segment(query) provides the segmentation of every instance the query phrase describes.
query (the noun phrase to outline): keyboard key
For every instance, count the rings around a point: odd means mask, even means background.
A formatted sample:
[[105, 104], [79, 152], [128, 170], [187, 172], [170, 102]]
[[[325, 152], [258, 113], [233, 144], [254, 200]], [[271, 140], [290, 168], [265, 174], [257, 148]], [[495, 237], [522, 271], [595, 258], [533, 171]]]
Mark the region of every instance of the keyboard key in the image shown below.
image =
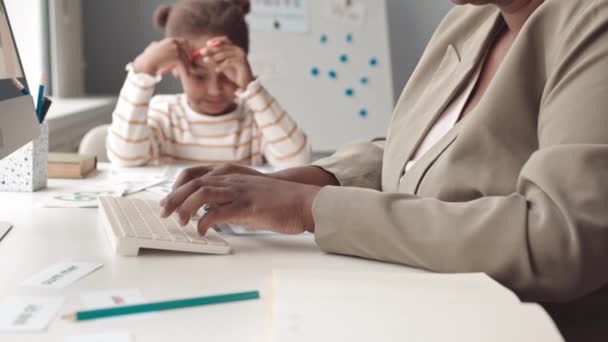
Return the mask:
[[[144, 245], [148, 248], [154, 248], [174, 250], [197, 251], [203, 253], [225, 254], [230, 252], [230, 246], [215, 231], [211, 231], [204, 237], [198, 234], [195, 223], [190, 223], [184, 229], [179, 223], [179, 219], [176, 214], [167, 219], [162, 219], [159, 214], [161, 209], [157, 202], [128, 198], [102, 198], [100, 207], [108, 217], [111, 227], [107, 227], [106, 232], [116, 236], [119, 240], [129, 238], [129, 245], [136, 249], [117, 249], [122, 255], [137, 255], [140, 246]], [[141, 243], [137, 244], [139, 239]]]
[[132, 201], [125, 201], [120, 204], [124, 213], [131, 225], [137, 237], [152, 239], [153, 235], [140, 215], [139, 211], [135, 207]]
[[184, 231], [190, 242], [194, 243], [203, 244], [207, 244], [207, 240], [199, 234], [197, 230], [190, 228], [189, 228]]
[[112, 211], [119, 224], [122, 231], [122, 235], [128, 237], [134, 237], [136, 236], [132, 228], [130, 223], [125, 216], [121, 208], [117, 202], [115, 198], [109, 198], [109, 203]]
[[132, 202], [137, 209], [141, 218], [145, 223], [150, 232], [152, 233], [155, 239], [162, 241], [174, 241], [171, 235], [166, 229], [163, 225], [160, 219], [159, 213], [154, 211], [145, 201], [139, 200], [133, 200]]

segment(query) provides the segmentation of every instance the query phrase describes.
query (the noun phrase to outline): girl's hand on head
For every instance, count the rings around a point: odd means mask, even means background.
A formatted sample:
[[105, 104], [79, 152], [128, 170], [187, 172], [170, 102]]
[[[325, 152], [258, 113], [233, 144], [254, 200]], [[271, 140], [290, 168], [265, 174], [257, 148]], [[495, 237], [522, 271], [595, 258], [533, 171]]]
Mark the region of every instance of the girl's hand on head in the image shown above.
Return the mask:
[[206, 205], [209, 209], [198, 223], [198, 231], [203, 236], [209, 228], [217, 224], [238, 224], [260, 229], [266, 229], [285, 234], [296, 234], [314, 230], [314, 219], [312, 213], [313, 202], [321, 187], [278, 180], [272, 178], [249, 175], [235, 174], [220, 176], [211, 176], [195, 178], [180, 186], [160, 202], [163, 209], [162, 217], [167, 217], [174, 213], [178, 214], [181, 224], [186, 225], [201, 207]]
[[154, 76], [164, 69], [171, 68], [179, 63], [190, 64], [190, 48], [188, 43], [184, 39], [168, 38], [162, 39], [164, 40], [152, 42], [135, 60], [133, 64], [135, 72], [140, 73], [145, 73]]
[[207, 46], [200, 50], [202, 61], [216, 70], [216, 72], [225, 74], [227, 78], [238, 86], [242, 90], [246, 89], [247, 87], [254, 79], [245, 51], [241, 48], [235, 45], [226, 37], [218, 37], [207, 42]]

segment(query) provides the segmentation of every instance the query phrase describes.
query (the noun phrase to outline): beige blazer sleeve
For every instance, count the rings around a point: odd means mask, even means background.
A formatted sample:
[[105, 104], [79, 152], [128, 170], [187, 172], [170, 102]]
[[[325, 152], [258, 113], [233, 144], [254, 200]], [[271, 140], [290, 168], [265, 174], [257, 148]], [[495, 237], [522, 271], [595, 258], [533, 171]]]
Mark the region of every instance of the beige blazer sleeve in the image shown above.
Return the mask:
[[381, 174], [384, 150], [385, 138], [377, 138], [370, 141], [363, 141], [352, 143], [342, 147], [331, 157], [317, 161], [313, 165], [320, 167], [334, 175], [342, 187], [355, 187], [381, 190]]
[[[608, 1], [572, 1], [553, 1], [542, 10], [531, 25], [536, 39], [543, 31], [547, 41], [557, 41], [553, 50], [540, 52], [545, 70], [526, 70], [524, 65], [507, 62], [503, 71], [496, 76], [515, 75], [523, 77], [533, 93], [535, 84], [543, 83], [535, 102], [520, 104], [514, 96], [512, 118], [531, 107], [538, 113], [536, 127], [530, 130], [530, 139], [517, 139], [519, 132], [513, 132], [512, 146], [527, 146], [532, 149], [517, 176], [512, 179], [495, 178], [492, 182], [513, 188], [510, 192], [499, 193], [472, 186], [462, 197], [412, 193], [377, 187], [382, 162], [388, 170], [403, 168], [403, 164], [380, 158], [381, 148], [368, 143], [351, 145], [333, 157], [317, 164], [334, 174], [345, 187], [327, 187], [320, 192], [314, 204], [315, 234], [317, 243], [325, 251], [409, 265], [439, 272], [484, 272], [514, 290], [525, 299], [552, 302], [568, 301], [599, 288], [608, 282], [605, 264], [608, 259], [608, 34]], [[423, 181], [444, 191], [480, 183], [484, 175], [500, 174], [501, 165], [494, 163], [469, 163], [467, 168], [449, 168], [467, 155], [452, 153], [468, 147], [457, 144], [462, 137], [490, 131], [488, 127], [473, 127], [474, 120], [462, 127], [459, 138], [439, 156]], [[538, 66], [532, 60], [540, 54], [531, 45], [518, 42], [510, 53], [511, 58], [530, 58], [531, 68]], [[560, 24], [541, 16], [561, 5], [573, 7], [564, 11], [572, 17]], [[494, 119], [497, 125], [507, 126], [509, 116]], [[494, 99], [485, 99], [481, 109], [490, 108]], [[470, 146], [469, 154], [475, 155], [480, 147]], [[495, 153], [505, 153], [503, 146], [494, 146]], [[494, 94], [499, 93], [500, 79], [496, 79]], [[457, 27], [457, 20], [452, 16], [450, 25]], [[544, 48], [539, 38], [537, 48]], [[390, 136], [387, 144], [398, 137]], [[496, 160], [504, 163], [507, 157]]]

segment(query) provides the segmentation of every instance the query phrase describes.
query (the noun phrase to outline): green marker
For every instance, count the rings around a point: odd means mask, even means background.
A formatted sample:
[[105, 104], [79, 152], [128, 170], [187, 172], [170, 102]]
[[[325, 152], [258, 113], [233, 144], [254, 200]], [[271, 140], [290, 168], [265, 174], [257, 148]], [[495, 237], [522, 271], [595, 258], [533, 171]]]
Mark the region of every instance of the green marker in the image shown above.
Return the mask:
[[241, 292], [240, 293], [226, 294], [195, 298], [176, 300], [124, 306], [91, 310], [85, 311], [81, 311], [61, 317], [64, 319], [75, 321], [80, 321], [96, 319], [117, 316], [167, 310], [222, 303], [255, 299], [260, 299], [259, 291]]

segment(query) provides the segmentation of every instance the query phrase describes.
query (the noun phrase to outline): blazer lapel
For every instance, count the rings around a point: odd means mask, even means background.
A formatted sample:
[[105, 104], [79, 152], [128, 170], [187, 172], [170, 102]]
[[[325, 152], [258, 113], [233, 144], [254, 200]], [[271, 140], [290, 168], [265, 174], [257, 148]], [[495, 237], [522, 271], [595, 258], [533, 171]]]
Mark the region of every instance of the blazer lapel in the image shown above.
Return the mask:
[[[385, 184], [391, 187], [388, 191], [396, 191], [399, 187], [400, 180], [403, 175], [406, 162], [410, 160], [419, 145], [439, 116], [458, 92], [470, 77], [475, 68], [484, 55], [488, 44], [492, 42], [498, 27], [502, 23], [498, 10], [495, 15], [484, 23], [481, 28], [464, 43], [461, 52], [457, 51], [454, 45], [449, 44], [442, 61], [419, 101], [413, 108], [396, 108], [396, 115], [399, 115], [399, 111], [408, 111], [416, 115], [403, 115], [394, 121], [389, 133], [389, 139], [385, 159], [391, 163], [385, 173]], [[434, 147], [431, 151], [438, 151]]]
[[456, 126], [445, 136], [441, 139], [426, 153], [415, 164], [403, 177], [399, 185], [399, 190], [406, 193], [413, 194], [417, 194], [418, 192], [419, 186], [427, 171], [441, 155], [458, 137], [458, 126]]

